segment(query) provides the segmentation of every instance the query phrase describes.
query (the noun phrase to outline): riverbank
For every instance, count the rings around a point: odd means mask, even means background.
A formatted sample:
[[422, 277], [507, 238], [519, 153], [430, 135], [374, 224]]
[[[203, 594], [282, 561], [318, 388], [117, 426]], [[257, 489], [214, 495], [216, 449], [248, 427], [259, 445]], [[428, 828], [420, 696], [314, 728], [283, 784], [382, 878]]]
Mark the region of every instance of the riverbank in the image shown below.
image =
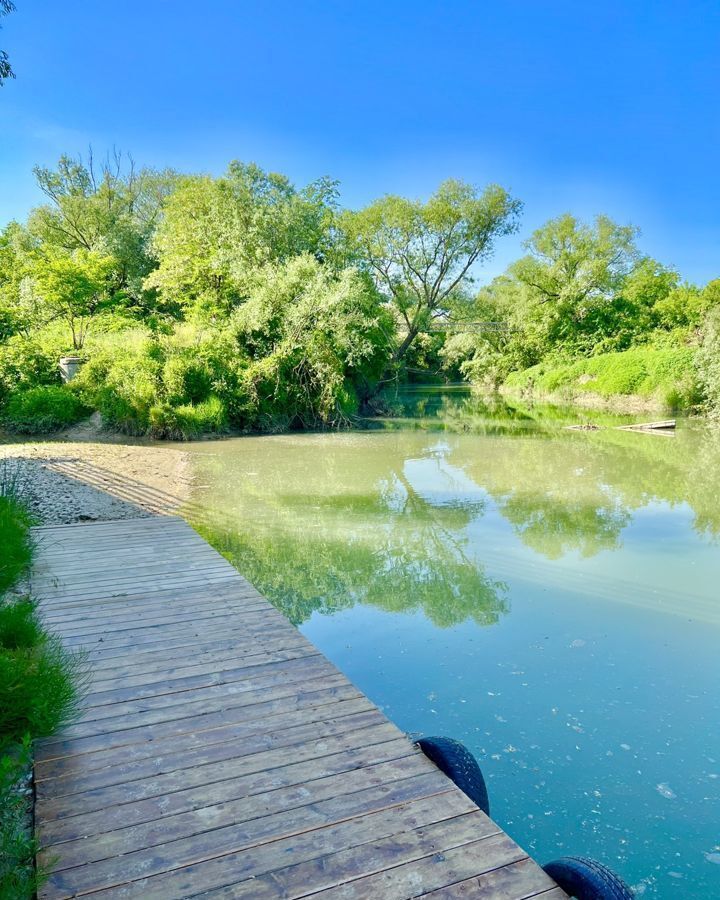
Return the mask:
[[570, 388], [556, 391], [548, 391], [537, 388], [521, 388], [510, 385], [502, 385], [498, 392], [504, 398], [510, 400], [521, 400], [526, 402], [562, 406], [571, 406], [579, 408], [627, 415], [644, 414], [664, 414], [673, 412], [664, 401], [658, 398], [630, 394], [605, 396], [589, 391], [574, 391]]
[[191, 484], [190, 454], [171, 446], [118, 443], [118, 437], [109, 436], [108, 440], [76, 441], [61, 440], [39, 443], [16, 443], [0, 444], [0, 461], [5, 460], [22, 484], [24, 499], [33, 517], [41, 524], [63, 524], [133, 518], [177, 511], [189, 497]]
[[548, 402], [558, 402], [596, 409], [602, 409], [632, 414], [638, 412], [691, 412], [701, 406], [704, 400], [699, 383], [694, 353], [689, 347], [671, 347], [665, 348], [638, 347], [619, 352], [611, 352], [563, 361], [549, 359], [522, 371], [511, 372], [502, 388], [515, 396]]

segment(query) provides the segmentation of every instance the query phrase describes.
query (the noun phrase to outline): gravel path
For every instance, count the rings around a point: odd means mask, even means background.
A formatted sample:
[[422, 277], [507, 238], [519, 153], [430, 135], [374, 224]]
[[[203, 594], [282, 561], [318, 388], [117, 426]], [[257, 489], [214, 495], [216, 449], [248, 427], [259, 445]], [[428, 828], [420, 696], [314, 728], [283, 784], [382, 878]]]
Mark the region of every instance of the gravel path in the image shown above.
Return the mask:
[[0, 444], [0, 478], [17, 477], [30, 507], [37, 519], [44, 524], [64, 524], [136, 517], [175, 512], [189, 497], [191, 481], [190, 455], [178, 448], [120, 443], [113, 438], [112, 442], [86, 441], [56, 441], [44, 443], [22, 443]]

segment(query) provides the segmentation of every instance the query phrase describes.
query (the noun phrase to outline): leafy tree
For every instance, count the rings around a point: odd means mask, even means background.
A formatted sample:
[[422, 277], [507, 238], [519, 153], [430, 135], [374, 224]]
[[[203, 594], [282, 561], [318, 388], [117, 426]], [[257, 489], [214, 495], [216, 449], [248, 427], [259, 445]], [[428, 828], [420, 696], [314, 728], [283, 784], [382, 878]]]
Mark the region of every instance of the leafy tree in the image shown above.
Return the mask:
[[37, 243], [23, 226], [13, 220], [0, 233], [0, 341], [21, 332], [27, 335], [30, 329], [38, 325], [40, 321], [32, 285], [32, 261], [37, 248]]
[[393, 355], [393, 364], [400, 363], [420, 333], [428, 330], [435, 320], [446, 318], [451, 311], [462, 310], [466, 300], [465, 290], [470, 281], [473, 266], [486, 260], [492, 254], [495, 238], [515, 232], [521, 204], [499, 186], [491, 185], [482, 190], [460, 181], [448, 180], [442, 184], [426, 203], [391, 195], [378, 200], [363, 210], [343, 214], [340, 224], [350, 252], [372, 275], [379, 289], [391, 304], [405, 332]]
[[91, 320], [107, 293], [107, 287], [115, 262], [113, 257], [90, 250], [79, 249], [71, 253], [59, 253], [39, 258], [34, 273], [40, 300], [40, 306], [46, 313], [48, 321], [59, 319], [65, 322], [70, 328], [74, 350], [82, 350]]
[[[0, 49], [0, 86], [9, 78], [16, 77], [13, 71], [6, 51]], [[0, 0], [0, 16], [7, 15], [15, 10], [14, 3], [10, 0]]]
[[[630, 343], [633, 335], [632, 324], [637, 316], [637, 294], [650, 282], [657, 295], [668, 289], [667, 281], [677, 277], [651, 260], [639, 259], [634, 241], [637, 230], [628, 226], [619, 226], [605, 216], [598, 216], [590, 226], [567, 214], [550, 221], [534, 232], [525, 245], [529, 252], [478, 294], [474, 302], [474, 319], [498, 325], [450, 341], [447, 354], [466, 353], [463, 371], [471, 378], [488, 378], [495, 383], [502, 381], [508, 372], [529, 367], [554, 351], [589, 353], [596, 349], [617, 349]], [[644, 318], [650, 321], [649, 305]]]
[[307, 253], [283, 263], [269, 263], [255, 274], [248, 288], [248, 299], [237, 310], [231, 320], [240, 352], [254, 362], [248, 369], [246, 382], [249, 398], [249, 414], [255, 427], [275, 429], [300, 424], [304, 427], [341, 424], [358, 412], [359, 396], [365, 395], [381, 375], [391, 351], [394, 338], [393, 322], [371, 280], [356, 269], [350, 267], [337, 274]]
[[535, 294], [539, 303], [550, 304], [557, 316], [564, 315], [569, 321], [581, 319], [593, 303], [604, 302], [619, 292], [627, 275], [632, 271], [637, 259], [635, 240], [638, 230], [631, 226], [619, 226], [606, 216], [597, 216], [593, 225], [584, 224], [568, 213], [548, 222], [534, 233], [526, 244], [529, 253], [511, 266], [511, 274]]
[[159, 218], [162, 203], [175, 186], [176, 176], [170, 170], [160, 173], [145, 169], [137, 171], [131, 157], [127, 161], [118, 152], [98, 166], [91, 152], [87, 162], [66, 156], [61, 157], [56, 169], [36, 167], [34, 171], [39, 187], [50, 202], [34, 210], [29, 219], [29, 230], [42, 245], [71, 253], [80, 250], [113, 257], [115, 261], [109, 289], [118, 304], [147, 308], [152, 306], [152, 298], [144, 294], [143, 281], [156, 264], [150, 252], [150, 242]]
[[246, 298], [249, 279], [256, 270], [270, 262], [283, 262], [306, 252], [322, 260], [331, 252], [333, 223], [337, 194], [336, 183], [323, 178], [298, 191], [284, 176], [265, 172], [255, 165], [232, 162], [224, 178], [186, 177], [167, 202], [153, 242], [159, 268], [147, 279], [147, 285], [157, 289], [166, 302], [188, 312], [213, 317], [225, 315]]

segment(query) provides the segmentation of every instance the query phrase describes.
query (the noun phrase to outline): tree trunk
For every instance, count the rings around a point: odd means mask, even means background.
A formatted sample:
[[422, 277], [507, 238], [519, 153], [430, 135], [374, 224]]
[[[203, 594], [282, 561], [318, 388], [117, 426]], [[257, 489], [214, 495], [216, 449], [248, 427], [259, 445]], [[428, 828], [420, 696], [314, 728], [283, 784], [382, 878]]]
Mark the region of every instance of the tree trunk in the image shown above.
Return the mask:
[[371, 388], [363, 399], [363, 406], [367, 408], [372, 405], [373, 401], [390, 379], [391, 374], [397, 365], [404, 357], [417, 336], [420, 332], [419, 329], [411, 328], [392, 356], [389, 364], [384, 371], [382, 376], [376, 384]]

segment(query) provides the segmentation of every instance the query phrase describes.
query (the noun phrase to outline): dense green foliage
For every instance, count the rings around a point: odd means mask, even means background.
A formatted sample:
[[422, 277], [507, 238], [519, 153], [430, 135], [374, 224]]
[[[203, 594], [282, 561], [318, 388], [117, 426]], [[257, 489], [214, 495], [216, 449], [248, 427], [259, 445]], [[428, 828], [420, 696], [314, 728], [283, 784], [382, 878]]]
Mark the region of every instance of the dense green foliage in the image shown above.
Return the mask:
[[418, 335], [427, 332], [435, 320], [467, 304], [466, 290], [472, 265], [490, 256], [495, 238], [515, 232], [521, 204], [499, 186], [491, 185], [481, 192], [461, 182], [446, 181], [426, 204], [388, 195], [360, 212], [347, 213], [342, 217], [341, 225], [347, 244], [356, 259], [365, 262], [380, 289], [384, 291], [404, 327], [404, 335], [392, 356], [395, 363], [402, 361]]
[[68, 388], [53, 385], [37, 387], [13, 394], [9, 399], [5, 407], [2, 422], [8, 430], [23, 433], [41, 433], [52, 432], [76, 423], [88, 415], [89, 410], [78, 396]]
[[655, 349], [644, 346], [624, 351], [580, 358], [568, 363], [540, 363], [520, 372], [510, 374], [506, 381], [507, 386], [538, 390], [544, 393], [564, 393], [571, 398], [574, 393], [590, 392], [607, 398], [618, 395], [660, 396], [669, 408], [688, 408], [699, 402], [699, 397], [693, 351], [686, 347]]
[[[521, 203], [496, 184], [482, 189], [457, 181], [445, 181], [426, 203], [389, 195], [358, 211], [339, 210], [337, 183], [323, 178], [299, 189], [284, 176], [234, 161], [219, 178], [138, 169], [117, 154], [102, 164], [62, 157], [56, 169], [34, 170], [47, 203], [32, 211], [25, 224], [12, 222], [0, 234], [0, 415], [11, 427], [40, 431], [70, 423], [86, 410], [100, 410], [106, 425], [131, 433], [181, 439], [234, 431], [337, 427], [381, 406], [380, 392], [390, 381], [464, 379], [494, 386], [593, 391], [604, 396], [639, 392], [659, 402], [718, 407], [720, 398], [713, 386], [713, 310], [720, 306], [720, 281], [701, 288], [682, 283], [677, 273], [638, 253], [635, 229], [600, 216], [589, 225], [565, 214], [532, 234], [524, 257], [474, 295], [472, 282], [499, 239], [517, 230]], [[59, 356], [78, 354], [86, 363], [74, 389], [26, 394], [30, 389], [60, 387]]]
[[28, 597], [8, 594], [30, 563], [33, 550], [30, 535], [31, 519], [23, 505], [17, 477], [6, 465], [0, 471], [0, 618], [0, 898], [29, 899], [34, 897], [40, 875], [34, 868], [35, 843], [29, 827], [31, 795], [29, 789], [29, 775], [33, 740], [53, 733], [74, 712], [82, 683], [83, 661], [81, 656], [68, 653], [57, 639], [46, 631], [38, 614], [36, 603]]
[[717, 401], [705, 387], [710, 358], [697, 352], [704, 332], [712, 327], [713, 310], [720, 306], [720, 282], [714, 280], [703, 289], [681, 282], [678, 273], [637, 252], [635, 229], [619, 226], [601, 215], [589, 226], [566, 214], [537, 230], [526, 244], [529, 253], [476, 295], [475, 320], [483, 324], [473, 333], [454, 334], [446, 343], [442, 353], [473, 381], [552, 392], [560, 389], [608, 396], [639, 394], [674, 407], [695, 408], [705, 400], [715, 406]]
[[720, 417], [720, 304], [711, 310], [707, 317], [703, 331], [701, 346], [698, 355], [699, 378], [707, 400], [710, 411], [715, 418]]

